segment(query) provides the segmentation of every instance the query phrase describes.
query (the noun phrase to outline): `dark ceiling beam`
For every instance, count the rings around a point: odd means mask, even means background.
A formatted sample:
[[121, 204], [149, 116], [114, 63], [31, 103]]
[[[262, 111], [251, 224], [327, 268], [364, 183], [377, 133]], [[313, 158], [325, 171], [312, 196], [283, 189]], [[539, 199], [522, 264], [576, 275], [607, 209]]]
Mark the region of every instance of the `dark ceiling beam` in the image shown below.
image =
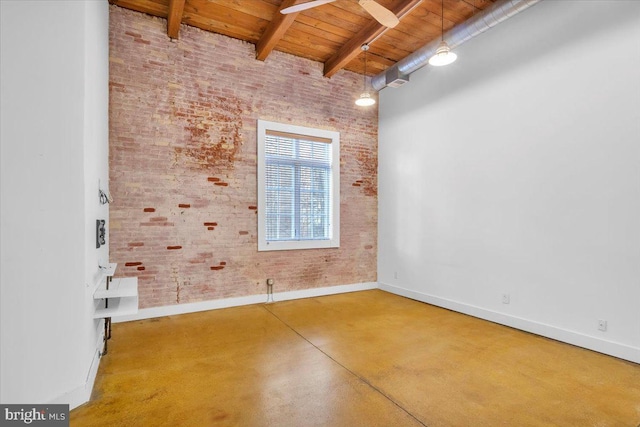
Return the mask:
[[304, 2], [304, 0], [284, 0], [260, 39], [256, 44], [256, 59], [264, 61], [282, 38], [288, 29], [296, 19], [297, 13], [285, 14], [280, 13], [280, 11], [288, 7]]
[[[329, 59], [324, 63], [324, 77], [330, 77], [334, 75], [360, 54], [362, 45], [370, 42], [379, 36], [388, 29], [373, 19], [364, 27], [351, 39], [346, 43]], [[400, 20], [413, 9], [423, 0], [400, 0], [390, 9]]]
[[185, 0], [169, 0], [169, 5], [167, 21], [167, 35], [173, 39], [177, 39], [178, 37], [184, 9]]

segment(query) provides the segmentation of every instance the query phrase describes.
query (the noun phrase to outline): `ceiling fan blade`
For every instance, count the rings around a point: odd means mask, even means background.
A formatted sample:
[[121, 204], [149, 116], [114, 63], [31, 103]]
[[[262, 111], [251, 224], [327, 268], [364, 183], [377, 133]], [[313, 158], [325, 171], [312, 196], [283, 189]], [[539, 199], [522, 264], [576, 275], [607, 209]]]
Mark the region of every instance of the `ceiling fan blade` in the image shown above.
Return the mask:
[[298, 12], [312, 8], [335, 1], [336, 0], [312, 0], [307, 2], [291, 6], [281, 10], [280, 13], [284, 14], [288, 14]]
[[365, 9], [369, 14], [381, 24], [387, 27], [392, 28], [396, 26], [399, 22], [399, 20], [393, 12], [379, 4], [373, 0], [359, 0], [359, 5]]

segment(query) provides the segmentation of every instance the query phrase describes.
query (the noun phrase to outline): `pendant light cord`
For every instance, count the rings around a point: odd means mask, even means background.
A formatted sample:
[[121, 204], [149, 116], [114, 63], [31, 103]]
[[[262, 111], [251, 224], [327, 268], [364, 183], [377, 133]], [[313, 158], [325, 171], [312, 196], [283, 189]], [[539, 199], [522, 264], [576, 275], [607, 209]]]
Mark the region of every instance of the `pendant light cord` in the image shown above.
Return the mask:
[[361, 47], [364, 52], [364, 64], [363, 83], [363, 92], [366, 92], [367, 88], [366, 87], [366, 80], [367, 66], [367, 62], [366, 58], [368, 49], [369, 49], [369, 45], [365, 43]]
[[367, 54], [367, 50], [365, 50], [364, 53], [364, 65], [363, 84], [363, 88], [365, 92], [366, 90], [366, 82], [367, 64], [367, 57], [366, 59]]
[[444, 41], [444, 0], [442, 0], [441, 3], [441, 41]]

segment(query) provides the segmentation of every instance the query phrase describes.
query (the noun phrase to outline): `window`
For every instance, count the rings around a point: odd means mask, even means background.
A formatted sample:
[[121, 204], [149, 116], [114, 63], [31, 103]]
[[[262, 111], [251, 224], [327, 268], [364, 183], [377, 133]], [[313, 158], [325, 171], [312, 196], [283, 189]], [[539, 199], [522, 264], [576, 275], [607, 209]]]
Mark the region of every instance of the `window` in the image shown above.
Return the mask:
[[258, 251], [339, 247], [339, 212], [340, 208], [339, 181], [339, 132], [316, 129], [258, 120]]

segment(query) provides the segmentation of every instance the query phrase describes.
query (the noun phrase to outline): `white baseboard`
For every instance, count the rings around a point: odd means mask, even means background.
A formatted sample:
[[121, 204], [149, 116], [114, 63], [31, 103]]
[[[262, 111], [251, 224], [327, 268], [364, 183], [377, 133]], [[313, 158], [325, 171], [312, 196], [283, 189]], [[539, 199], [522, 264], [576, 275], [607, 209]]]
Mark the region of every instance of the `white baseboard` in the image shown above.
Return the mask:
[[[196, 312], [254, 304], [258, 304], [267, 302], [267, 294], [259, 294], [248, 296], [206, 301], [140, 309], [137, 314], [115, 318], [111, 319], [113, 323], [118, 323], [152, 318], [191, 313]], [[374, 282], [363, 283], [325, 287], [275, 293], [273, 293], [274, 302], [344, 293], [374, 289], [378, 288], [378, 283]]]
[[581, 347], [637, 363], [640, 363], [640, 349], [629, 345], [604, 340], [591, 336], [545, 324], [497, 312], [451, 300], [430, 295], [383, 283], [379, 283], [379, 289], [395, 294], [479, 318], [521, 330]]
[[104, 333], [100, 332], [99, 337], [89, 371], [85, 383], [68, 392], [57, 397], [47, 403], [54, 404], [69, 404], [71, 410], [89, 401], [92, 393], [100, 362], [103, 341]]

